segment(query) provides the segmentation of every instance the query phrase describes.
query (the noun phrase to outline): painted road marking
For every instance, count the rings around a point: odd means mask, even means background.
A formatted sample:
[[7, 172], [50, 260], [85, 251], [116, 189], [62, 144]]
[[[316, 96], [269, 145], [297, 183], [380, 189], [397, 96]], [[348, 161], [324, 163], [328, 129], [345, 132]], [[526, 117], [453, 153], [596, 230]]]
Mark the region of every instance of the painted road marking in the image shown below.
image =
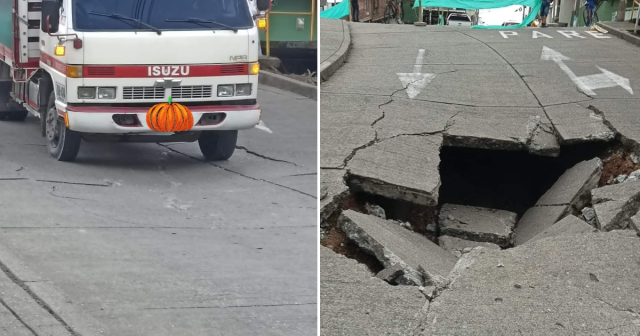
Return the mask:
[[264, 131], [268, 133], [273, 134], [273, 132], [267, 127], [265, 123], [261, 120], [257, 126], [254, 128], [256, 128], [260, 130]]
[[406, 89], [405, 91], [410, 99], [414, 99], [427, 85], [430, 81], [434, 79], [436, 75], [429, 73], [421, 73], [425, 50], [420, 48], [414, 66], [413, 73], [397, 73], [398, 76], [401, 82]]
[[[566, 38], [571, 39], [575, 37], [583, 39], [587, 37], [580, 35], [580, 33], [572, 30], [559, 30], [555, 32], [560, 34]], [[605, 39], [612, 37], [597, 31], [585, 31], [581, 33], [588, 34], [595, 38], [600, 39]], [[553, 39], [554, 37], [548, 34], [541, 32], [537, 30], [531, 30], [531, 37], [534, 39], [541, 37]], [[520, 36], [519, 32], [513, 31], [498, 31], [504, 39], [507, 39], [514, 36]], [[547, 32], [553, 32], [552, 30]]]
[[592, 90], [620, 86], [631, 94], [633, 94], [633, 91], [630, 85], [629, 79], [621, 76], [597, 66], [597, 68], [603, 73], [599, 74], [578, 77], [564, 62], [572, 59], [548, 47], [544, 46], [541, 55], [541, 60], [550, 60], [555, 62], [568, 76], [581, 91], [590, 96], [594, 96], [597, 94]]

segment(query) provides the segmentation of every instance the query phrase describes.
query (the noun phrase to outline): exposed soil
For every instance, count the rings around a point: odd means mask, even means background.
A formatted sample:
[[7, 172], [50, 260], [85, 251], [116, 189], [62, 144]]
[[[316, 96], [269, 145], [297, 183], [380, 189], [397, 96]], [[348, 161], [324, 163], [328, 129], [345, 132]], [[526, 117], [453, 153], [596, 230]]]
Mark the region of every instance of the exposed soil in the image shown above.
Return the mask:
[[640, 163], [634, 163], [631, 156], [631, 153], [620, 147], [616, 147], [607, 151], [601, 158], [603, 161], [604, 166], [600, 181], [599, 182], [599, 186], [619, 183], [614, 179], [619, 175], [623, 174], [627, 175], [639, 169], [640, 169]]

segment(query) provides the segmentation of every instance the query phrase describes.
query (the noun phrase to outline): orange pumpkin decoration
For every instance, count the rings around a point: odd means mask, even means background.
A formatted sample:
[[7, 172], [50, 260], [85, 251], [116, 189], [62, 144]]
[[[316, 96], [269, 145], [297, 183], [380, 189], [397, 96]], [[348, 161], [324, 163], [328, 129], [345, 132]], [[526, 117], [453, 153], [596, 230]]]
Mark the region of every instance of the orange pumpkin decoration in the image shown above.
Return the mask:
[[193, 127], [194, 123], [192, 112], [186, 107], [180, 104], [171, 102], [171, 97], [169, 97], [169, 103], [165, 103], [154, 105], [147, 113], [146, 121], [151, 130], [161, 132], [177, 132], [188, 131]]

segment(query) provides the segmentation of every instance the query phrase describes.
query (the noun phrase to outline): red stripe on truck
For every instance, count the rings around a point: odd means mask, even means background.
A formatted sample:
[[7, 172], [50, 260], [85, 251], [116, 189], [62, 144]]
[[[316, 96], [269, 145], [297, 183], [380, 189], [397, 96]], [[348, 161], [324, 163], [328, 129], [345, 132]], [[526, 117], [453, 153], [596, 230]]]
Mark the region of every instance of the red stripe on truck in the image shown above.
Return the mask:
[[135, 65], [127, 66], [105, 65], [88, 65], [83, 67], [83, 76], [86, 78], [155, 78], [178, 77], [208, 77], [248, 75], [249, 64], [243, 63], [236, 63], [234, 64], [187, 65]]
[[65, 75], [66, 75], [67, 71], [67, 64], [62, 62], [54, 57], [43, 52], [41, 52], [41, 59], [40, 61], [44, 63]]

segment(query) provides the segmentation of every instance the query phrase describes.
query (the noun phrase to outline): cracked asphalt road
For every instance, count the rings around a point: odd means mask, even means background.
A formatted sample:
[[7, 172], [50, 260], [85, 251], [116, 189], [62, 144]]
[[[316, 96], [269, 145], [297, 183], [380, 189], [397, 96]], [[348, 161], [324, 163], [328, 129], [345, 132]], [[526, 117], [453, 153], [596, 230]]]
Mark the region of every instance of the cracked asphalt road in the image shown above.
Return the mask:
[[130, 336], [149, 335], [316, 335], [317, 301], [317, 126], [316, 101], [265, 86], [259, 92], [259, 102], [264, 109], [263, 117], [272, 134], [256, 129], [240, 132], [238, 151], [228, 163], [204, 163], [197, 144], [123, 144], [83, 143], [77, 162], [72, 164], [60, 163], [49, 157], [44, 139], [39, 136], [38, 121], [32, 118], [23, 123], [0, 123], [0, 262], [0, 300], [0, 334], [7, 335], [106, 335]]
[[[431, 187], [439, 183], [437, 164], [429, 164], [436, 169], [423, 169], [425, 152], [437, 155], [439, 147], [446, 146], [529, 152], [536, 155], [559, 156], [562, 146], [590, 142], [611, 141], [617, 134], [626, 145], [640, 153], [640, 122], [636, 112], [640, 106], [640, 66], [640, 49], [618, 38], [593, 31], [564, 29], [478, 30], [451, 27], [365, 24], [350, 24], [353, 46], [347, 62], [321, 86], [321, 168], [354, 172], [379, 166], [377, 173], [357, 176], [378, 185], [387, 181], [395, 187], [412, 188], [420, 181], [431, 181], [416, 197], [437, 197]], [[412, 100], [406, 88], [419, 83], [419, 79], [405, 87], [398, 76], [419, 68], [421, 74], [435, 74]], [[423, 150], [403, 151], [400, 147], [383, 145], [393, 139], [400, 146], [407, 145], [411, 136], [427, 137], [442, 134], [441, 140]], [[563, 55], [562, 62], [542, 57], [547, 48]], [[593, 86], [593, 94], [582, 91], [576, 83], [576, 79]], [[374, 186], [366, 186], [360, 189], [386, 194]], [[408, 172], [397, 169], [399, 163], [406, 164]], [[605, 71], [613, 73], [612, 77], [605, 77]], [[388, 168], [384, 161], [393, 160]], [[378, 154], [367, 154], [368, 148]], [[627, 90], [624, 79], [630, 80]], [[423, 57], [417, 52], [425, 49]]]

